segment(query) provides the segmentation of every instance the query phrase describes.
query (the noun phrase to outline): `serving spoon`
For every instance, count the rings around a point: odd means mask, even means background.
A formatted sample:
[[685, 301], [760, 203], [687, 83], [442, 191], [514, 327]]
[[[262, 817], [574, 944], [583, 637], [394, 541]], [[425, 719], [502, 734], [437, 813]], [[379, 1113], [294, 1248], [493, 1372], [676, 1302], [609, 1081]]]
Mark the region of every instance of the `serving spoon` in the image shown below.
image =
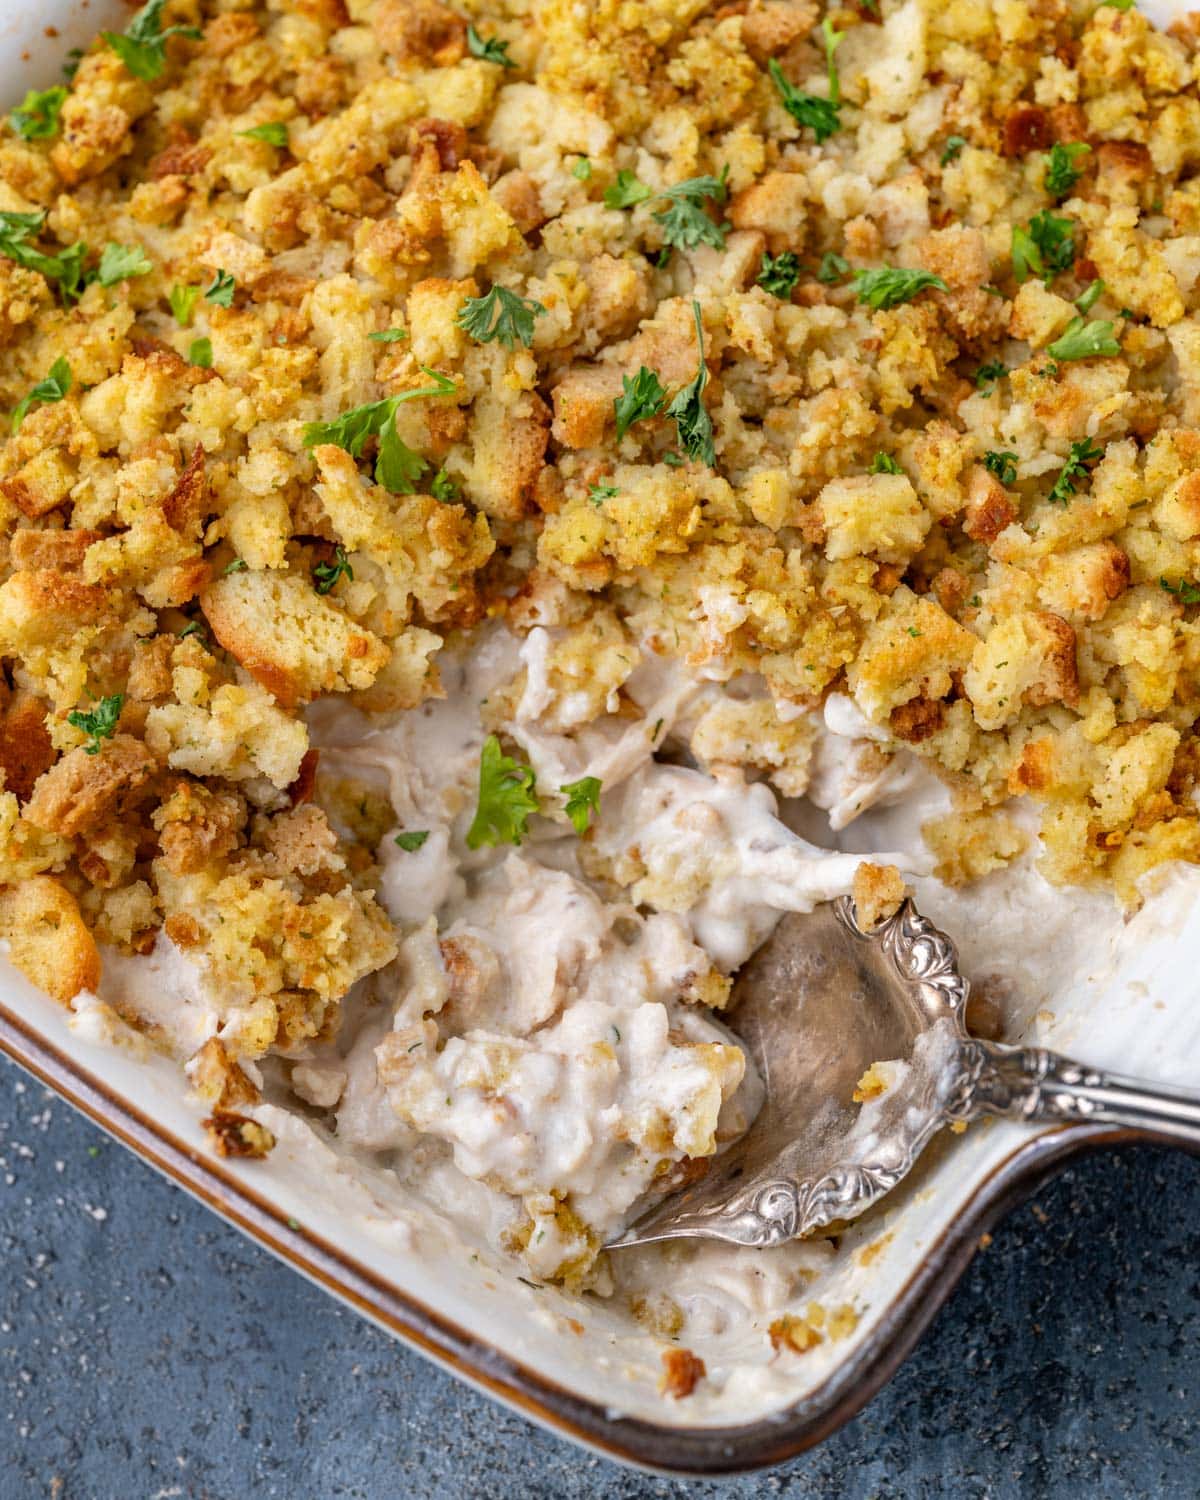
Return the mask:
[[[748, 1132], [713, 1162], [705, 1177], [658, 1203], [607, 1248], [615, 1249], [671, 1239], [707, 1237], [747, 1246], [770, 1247], [862, 1214], [902, 1181], [932, 1137], [947, 1125], [993, 1116], [1054, 1123], [1101, 1122], [1152, 1129], [1200, 1149], [1200, 1095], [1102, 1072], [1047, 1050], [1002, 1044], [971, 1037], [964, 1023], [969, 984], [959, 970], [956, 946], [908, 901], [870, 932], [858, 926], [852, 901], [845, 896], [806, 913], [787, 915], [739, 974], [731, 999], [731, 1022], [767, 1085], [764, 1104]], [[857, 1083], [875, 1062], [901, 1060], [884, 1093], [860, 1105], [853, 1101]]]

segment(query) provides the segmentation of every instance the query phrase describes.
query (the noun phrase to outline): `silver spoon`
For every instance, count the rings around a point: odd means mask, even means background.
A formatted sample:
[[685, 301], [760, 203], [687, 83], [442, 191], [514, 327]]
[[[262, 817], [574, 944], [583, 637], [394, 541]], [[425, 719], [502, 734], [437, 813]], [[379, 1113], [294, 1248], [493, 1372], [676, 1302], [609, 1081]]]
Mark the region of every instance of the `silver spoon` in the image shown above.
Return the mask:
[[[1149, 1127], [1194, 1148], [1200, 1147], [1200, 1095], [1093, 1070], [1050, 1051], [972, 1039], [964, 1020], [969, 985], [958, 969], [956, 948], [909, 901], [870, 933], [858, 928], [850, 898], [841, 898], [805, 914], [789, 915], [743, 968], [735, 985], [730, 1020], [767, 1084], [765, 1103], [748, 1132], [713, 1163], [706, 1176], [656, 1205], [608, 1247], [619, 1248], [675, 1238], [710, 1237], [746, 1246], [769, 1247], [860, 1215], [903, 1180], [930, 1139], [946, 1125], [988, 1116], [1060, 1123], [1087, 1121]], [[900, 1077], [877, 1099], [861, 1106], [851, 1102], [857, 1081], [874, 1062], [904, 1059]]]

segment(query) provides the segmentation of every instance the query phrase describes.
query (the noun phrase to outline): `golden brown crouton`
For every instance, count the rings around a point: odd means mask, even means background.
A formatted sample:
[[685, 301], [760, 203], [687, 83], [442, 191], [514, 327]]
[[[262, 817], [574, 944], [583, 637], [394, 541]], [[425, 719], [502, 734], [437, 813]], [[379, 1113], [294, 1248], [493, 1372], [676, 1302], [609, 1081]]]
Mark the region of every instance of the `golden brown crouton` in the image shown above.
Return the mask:
[[232, 1060], [220, 1038], [213, 1035], [188, 1062], [187, 1069], [192, 1087], [213, 1109], [227, 1114], [242, 1106], [257, 1103], [262, 1098], [258, 1089], [238, 1064]]
[[225, 1158], [264, 1159], [275, 1146], [275, 1138], [271, 1130], [246, 1116], [226, 1109], [215, 1109], [212, 1116], [202, 1122], [211, 1149], [218, 1155]]
[[855, 870], [851, 892], [854, 903], [856, 921], [863, 931], [872, 931], [899, 909], [907, 894], [906, 884], [899, 870], [892, 866], [882, 866], [864, 860]]
[[142, 742], [120, 732], [104, 742], [97, 754], [90, 754], [84, 745], [72, 750], [39, 778], [25, 809], [26, 819], [35, 826], [67, 837], [86, 832], [129, 805], [156, 767], [155, 758]]
[[36, 781], [54, 762], [56, 755], [46, 724], [46, 704], [30, 693], [19, 690], [11, 695], [0, 717], [0, 769], [3, 773], [3, 789], [14, 793], [22, 803], [28, 799]]
[[48, 875], [33, 875], [19, 885], [0, 889], [0, 937], [7, 941], [11, 961], [32, 983], [65, 1005], [81, 990], [95, 991], [100, 981], [101, 961], [97, 947], [82, 918], [74, 897], [61, 883]]
[[963, 522], [964, 531], [974, 540], [989, 544], [1007, 527], [1017, 519], [1019, 511], [1013, 498], [996, 477], [980, 465], [976, 465], [971, 470]]
[[381, 0], [375, 10], [374, 31], [382, 51], [399, 60], [448, 68], [465, 55], [467, 25], [461, 16], [437, 0]]

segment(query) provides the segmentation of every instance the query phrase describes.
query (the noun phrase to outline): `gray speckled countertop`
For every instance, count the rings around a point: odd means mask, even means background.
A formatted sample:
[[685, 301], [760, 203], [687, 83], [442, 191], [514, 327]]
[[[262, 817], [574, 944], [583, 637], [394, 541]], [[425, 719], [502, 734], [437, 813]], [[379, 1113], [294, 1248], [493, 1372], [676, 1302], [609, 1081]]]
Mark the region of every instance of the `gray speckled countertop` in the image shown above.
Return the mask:
[[675, 1482], [634, 1474], [579, 1452], [469, 1391], [329, 1300], [153, 1174], [7, 1062], [0, 1060], [0, 1500], [45, 1496], [58, 1500], [422, 1500], [426, 1497], [620, 1497], [828, 1497], [843, 1500], [1040, 1497], [1195, 1497], [1200, 1491], [1200, 1162], [1150, 1150], [1100, 1155], [1076, 1166], [1002, 1224], [910, 1361], [859, 1418], [817, 1450], [767, 1475], [717, 1482]]

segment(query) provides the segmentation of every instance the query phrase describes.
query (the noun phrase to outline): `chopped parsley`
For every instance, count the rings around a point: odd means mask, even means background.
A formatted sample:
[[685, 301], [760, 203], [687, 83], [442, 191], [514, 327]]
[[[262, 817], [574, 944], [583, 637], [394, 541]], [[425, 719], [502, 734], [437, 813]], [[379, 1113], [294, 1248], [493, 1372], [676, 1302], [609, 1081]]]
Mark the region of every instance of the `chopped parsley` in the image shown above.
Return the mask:
[[997, 478], [1002, 485], [1009, 486], [1015, 483], [1017, 476], [1017, 455], [1009, 451], [988, 450], [983, 457], [984, 467]]
[[856, 271], [851, 280], [859, 301], [877, 310], [888, 310], [912, 300], [923, 291], [929, 289], [948, 291], [948, 286], [941, 277], [922, 269], [911, 270], [886, 266], [877, 269]]
[[124, 701], [123, 693], [102, 698], [94, 709], [88, 712], [73, 710], [67, 714], [68, 723], [90, 737], [84, 748], [88, 755], [99, 754], [102, 739], [111, 738], [116, 729]]
[[706, 175], [679, 182], [655, 195], [656, 200], [666, 204], [654, 213], [653, 218], [661, 227], [666, 244], [677, 249], [691, 250], [703, 243], [717, 249], [724, 249], [727, 224], [719, 224], [706, 213], [703, 206], [707, 199], [722, 204], [727, 196], [727, 166], [718, 177]]
[[13, 411], [11, 419], [11, 431], [16, 434], [33, 403], [48, 404], [60, 401], [69, 393], [72, 385], [72, 374], [67, 358], [59, 356], [52, 365], [47, 376], [35, 384]]
[[199, 337], [192, 341], [189, 347], [188, 358], [191, 364], [199, 368], [211, 368], [213, 361], [213, 352], [211, 339], [207, 337]]
[[1083, 174], [1082, 170], [1076, 167], [1075, 162], [1091, 152], [1091, 146], [1081, 142], [1062, 143], [1056, 142], [1052, 146], [1046, 160], [1043, 184], [1045, 191], [1055, 198], [1060, 199], [1066, 196]]
[[367, 441], [372, 437], [380, 439], [374, 476], [377, 482], [395, 494], [415, 493], [415, 483], [428, 467], [426, 461], [403, 443], [395, 429], [394, 416], [398, 406], [410, 400], [451, 394], [457, 389], [454, 380], [422, 365], [420, 370], [434, 381], [433, 385], [419, 387], [349, 410], [330, 422], [306, 423], [303, 440], [305, 447], [312, 448], [324, 444], [331, 444], [342, 448], [357, 460], [362, 456]]
[[47, 139], [54, 137], [59, 132], [59, 116], [68, 92], [65, 86], [57, 85], [43, 91], [28, 90], [22, 104], [10, 112], [9, 120], [15, 132], [24, 140]]
[[219, 269], [212, 284], [204, 290], [204, 298], [215, 305], [228, 309], [232, 306], [236, 285], [234, 276], [223, 269]]
[[574, 177], [583, 183], [591, 179], [592, 173], [592, 165], [588, 156], [579, 156], [571, 170]]
[[283, 121], [270, 121], [237, 133], [241, 136], [262, 142], [276, 148], [287, 148], [289, 141], [288, 127]]
[[1194, 605], [1200, 603], [1200, 585], [1181, 578], [1178, 583], [1173, 583], [1165, 577], [1160, 577], [1159, 584], [1162, 589], [1176, 596], [1183, 605]]
[[101, 36], [117, 54], [130, 74], [139, 79], [148, 81], [160, 77], [165, 67], [165, 43], [171, 36], [180, 36], [199, 41], [203, 34], [193, 26], [174, 25], [162, 30], [161, 16], [166, 0], [149, 0], [134, 16], [122, 35], [105, 30]]
[[1093, 280], [1080, 296], [1075, 301], [1075, 305], [1081, 314], [1086, 314], [1107, 289], [1103, 280], [1097, 278]]
[[439, 469], [430, 484], [429, 492], [432, 497], [442, 502], [451, 502], [460, 498], [461, 492], [459, 485], [444, 469]]
[[516, 65], [507, 54], [510, 43], [496, 38], [483, 39], [472, 24], [467, 27], [467, 43], [470, 54], [476, 58], [496, 64], [507, 69], [514, 69]]
[[228, 576], [248, 570], [248, 565], [245, 560], [239, 557], [235, 557], [226, 565], [222, 571], [222, 576]]
[[321, 595], [328, 595], [343, 575], [353, 582], [354, 574], [343, 545], [336, 545], [333, 562], [321, 562], [315, 565], [312, 571], [315, 591]]
[[589, 829], [593, 814], [599, 812], [599, 801], [602, 784], [600, 778], [586, 776], [574, 782], [561, 785], [559, 789], [567, 798], [564, 810], [578, 834], [582, 836]]
[[1014, 225], [1012, 229], [1011, 255], [1014, 278], [1021, 284], [1033, 274], [1048, 282], [1073, 264], [1075, 253], [1073, 234], [1074, 221], [1069, 218], [1058, 216], [1047, 210], [1033, 216], [1027, 229]]
[[388, 344], [404, 340], [408, 337], [407, 329], [393, 328], [372, 332], [367, 336], [371, 341]]
[[904, 472], [902, 468], [895, 458], [885, 452], [881, 451], [876, 453], [869, 469], [869, 474], [891, 474], [898, 475]]
[[968, 143], [967, 139], [961, 135], [953, 134], [946, 139], [940, 159], [940, 165], [944, 167], [957, 159]]
[[56, 253], [45, 253], [28, 242], [42, 229], [46, 215], [44, 210], [31, 212], [0, 211], [0, 253], [24, 267], [39, 272], [57, 286], [62, 303], [69, 304], [81, 295], [87, 280], [83, 266], [88, 248], [81, 240]]
[[850, 271], [849, 262], [842, 256], [834, 252], [827, 252], [822, 258], [816, 274], [817, 280], [824, 284], [829, 285], [835, 284]]
[[613, 399], [618, 442], [634, 423], [659, 415], [667, 394], [656, 372], [643, 365], [632, 379], [628, 376], [622, 376], [623, 394]]
[[477, 810], [466, 836], [467, 846], [473, 850], [485, 845], [493, 847], [501, 843], [520, 844], [525, 835], [528, 817], [540, 809], [535, 790], [535, 773], [530, 767], [522, 765], [503, 753], [497, 736], [489, 735], [481, 750]]
[[1045, 352], [1055, 360], [1070, 361], [1096, 356], [1116, 356], [1120, 351], [1120, 345], [1114, 337], [1114, 326], [1111, 321], [1100, 319], [1087, 321], [1080, 316], [1070, 322], [1060, 337], [1047, 346]]
[[176, 322], [183, 328], [190, 326], [193, 317], [196, 304], [201, 295], [201, 287], [177, 284], [171, 288], [168, 299], [171, 310]]
[[192, 621], [179, 632], [179, 639], [182, 640], [195, 635], [202, 643], [207, 639], [207, 633], [205, 627], [198, 621]]
[[588, 498], [597, 508], [607, 499], [617, 496], [620, 492], [617, 486], [593, 484], [588, 487]]
[[757, 280], [758, 285], [770, 294], [783, 301], [789, 300], [800, 275], [800, 264], [795, 252], [785, 251], [774, 257], [764, 251]]
[[109, 241], [102, 253], [97, 272], [97, 279], [102, 287], [111, 287], [123, 281], [148, 274], [153, 270], [153, 264], [140, 246], [125, 247]]
[[826, 57], [828, 85], [828, 98], [823, 98], [797, 89], [785, 76], [777, 60], [773, 57], [768, 64], [768, 71], [784, 108], [801, 127], [811, 129], [817, 144], [821, 144], [840, 129], [840, 85], [834, 58], [836, 49], [844, 34], [833, 29], [831, 22], [827, 17], [822, 25]]
[[532, 343], [535, 317], [545, 315], [546, 309], [542, 304], [495, 284], [484, 297], [466, 299], [457, 314], [456, 324], [481, 344], [497, 340], [507, 349], [512, 349], [518, 341], [527, 349]]
[[653, 190], [638, 180], [635, 174], [626, 168], [618, 171], [615, 182], [605, 189], [603, 200], [606, 207], [612, 209], [630, 208], [653, 197]]
[[1112, 8], [1119, 11], [1124, 12], [1134, 8], [1135, 0], [1101, 0], [1101, 4], [1099, 8]]
[[710, 466], [716, 461], [711, 419], [702, 401], [702, 394], [708, 382], [708, 371], [704, 356], [703, 327], [699, 303], [694, 298], [692, 304], [698, 344], [698, 367], [696, 377], [677, 393], [665, 410], [665, 415], [675, 419], [679, 444], [688, 457]]
[[1048, 496], [1050, 503], [1064, 505], [1068, 504], [1082, 482], [1088, 477], [1091, 465], [1103, 456], [1103, 449], [1092, 445], [1089, 438], [1072, 444], [1069, 454]]
[[394, 843], [406, 852], [414, 852], [422, 847], [429, 837], [429, 830], [406, 830], [394, 836]]
[[979, 367], [974, 377], [976, 386], [984, 395], [990, 395], [996, 383], [1007, 375], [1008, 370], [1001, 360], [992, 360], [986, 362]]

